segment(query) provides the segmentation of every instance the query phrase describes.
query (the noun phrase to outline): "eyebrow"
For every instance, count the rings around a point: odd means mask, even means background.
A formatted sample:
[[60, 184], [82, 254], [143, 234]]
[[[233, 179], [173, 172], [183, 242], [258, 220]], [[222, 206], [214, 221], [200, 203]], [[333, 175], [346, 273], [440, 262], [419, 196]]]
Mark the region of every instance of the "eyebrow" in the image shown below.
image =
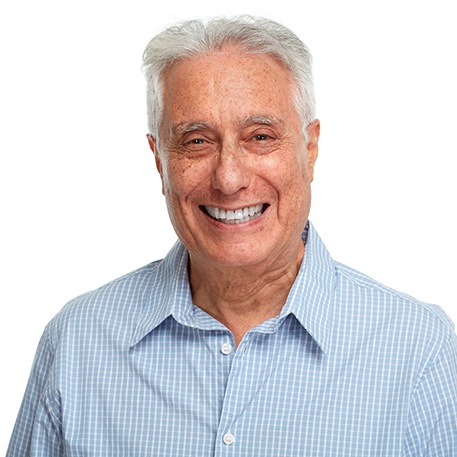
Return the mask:
[[[187, 134], [192, 132], [199, 131], [207, 129], [213, 129], [212, 125], [206, 122], [202, 121], [198, 121], [194, 122], [185, 122], [179, 123], [175, 125], [170, 126], [169, 132], [171, 136], [178, 136]], [[282, 126], [286, 123], [282, 120], [269, 115], [254, 115], [245, 117], [239, 124], [242, 126], [247, 126], [256, 124], [267, 125], [278, 125]]]
[[269, 115], [253, 115], [245, 118], [241, 123], [243, 125], [261, 124], [264, 125], [272, 125], [276, 124], [279, 125], [283, 125], [284, 121], [281, 120]]
[[185, 122], [170, 126], [170, 133], [172, 136], [177, 135], [181, 135], [193, 132], [211, 128], [210, 124], [205, 122]]

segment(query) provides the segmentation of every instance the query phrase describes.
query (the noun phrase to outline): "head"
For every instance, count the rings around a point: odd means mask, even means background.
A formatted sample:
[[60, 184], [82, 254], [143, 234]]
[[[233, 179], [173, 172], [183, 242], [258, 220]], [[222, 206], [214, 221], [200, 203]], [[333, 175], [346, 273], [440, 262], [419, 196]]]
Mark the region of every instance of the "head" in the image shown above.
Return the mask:
[[312, 58], [308, 49], [296, 35], [284, 26], [265, 18], [256, 18], [249, 16], [243, 16], [231, 19], [216, 18], [206, 23], [200, 20], [190, 20], [169, 28], [152, 39], [148, 44], [143, 55], [143, 63], [147, 84], [148, 132], [158, 139], [162, 116], [163, 102], [163, 83], [162, 78], [165, 71], [169, 66], [180, 60], [220, 49], [225, 45], [235, 45], [247, 54], [269, 55], [281, 62], [290, 72], [294, 81], [294, 105], [301, 120], [304, 134], [306, 139], [308, 124], [315, 118], [315, 99], [311, 67]]
[[299, 39], [284, 27], [264, 19], [241, 18], [233, 20], [217, 19], [205, 25], [194, 20], [165, 31], [150, 42], [145, 52], [145, 65], [148, 83], [148, 99], [150, 128], [149, 143], [154, 153], [172, 223], [179, 237], [189, 251], [191, 263], [205, 263], [218, 268], [241, 267], [287, 263], [304, 249], [299, 237], [308, 217], [310, 202], [310, 190], [319, 134], [319, 122], [314, 119], [314, 102], [311, 80], [309, 53]]

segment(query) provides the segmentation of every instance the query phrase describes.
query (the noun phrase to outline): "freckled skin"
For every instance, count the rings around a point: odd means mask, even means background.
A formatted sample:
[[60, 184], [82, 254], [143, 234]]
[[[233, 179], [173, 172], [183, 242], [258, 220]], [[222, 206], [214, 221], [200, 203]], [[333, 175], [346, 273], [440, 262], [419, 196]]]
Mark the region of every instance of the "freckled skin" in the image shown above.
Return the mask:
[[[219, 267], [244, 266], [265, 263], [290, 261], [291, 256], [300, 255], [300, 234], [308, 217], [313, 166], [317, 153], [317, 144], [307, 153], [299, 119], [293, 104], [291, 78], [286, 69], [270, 56], [244, 54], [237, 49], [227, 48], [220, 52], [181, 61], [167, 70], [164, 80], [164, 110], [161, 132], [162, 150], [158, 151], [153, 144], [171, 219], [177, 233], [195, 260], [213, 263]], [[269, 208], [259, 221], [247, 225], [222, 227], [211, 220], [199, 209], [200, 205], [209, 205], [227, 209], [243, 208], [258, 203], [267, 203]], [[198, 136], [210, 135], [212, 150], [198, 154], [185, 149], [180, 136], [170, 133], [170, 127], [187, 122], [204, 122], [211, 127], [208, 131], [198, 132]], [[243, 119], [256, 115], [267, 115], [282, 122], [265, 130], [274, 136], [274, 142], [265, 154], [259, 147], [253, 148], [244, 137], [252, 131], [243, 127]]]

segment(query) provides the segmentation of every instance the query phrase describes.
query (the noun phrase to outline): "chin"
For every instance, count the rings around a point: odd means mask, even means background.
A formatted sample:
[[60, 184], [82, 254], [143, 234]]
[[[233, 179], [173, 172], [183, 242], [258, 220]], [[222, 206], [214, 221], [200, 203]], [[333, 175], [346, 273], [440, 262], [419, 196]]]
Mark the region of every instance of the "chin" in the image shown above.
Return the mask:
[[202, 259], [206, 259], [209, 263], [213, 264], [215, 268], [222, 269], [238, 268], [259, 266], [270, 261], [271, 255], [264, 251], [260, 251], [250, 244], [245, 245], [231, 245], [227, 248], [211, 249], [202, 254], [201, 252], [195, 257]]

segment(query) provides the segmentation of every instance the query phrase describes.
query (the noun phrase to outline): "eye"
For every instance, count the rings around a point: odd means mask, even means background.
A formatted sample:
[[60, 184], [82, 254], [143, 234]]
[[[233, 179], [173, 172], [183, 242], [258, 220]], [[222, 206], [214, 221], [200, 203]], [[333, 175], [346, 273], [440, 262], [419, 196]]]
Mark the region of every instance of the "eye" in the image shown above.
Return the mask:
[[245, 148], [251, 152], [257, 154], [267, 154], [271, 152], [276, 149], [278, 145], [279, 139], [275, 132], [268, 128], [256, 128], [255, 130], [247, 133], [244, 145]]
[[187, 135], [182, 139], [181, 143], [184, 148], [188, 148], [205, 147], [207, 146], [209, 142], [206, 136], [202, 136], [201, 134], [197, 134], [193, 133], [189, 135]]
[[253, 137], [253, 140], [258, 141], [263, 141], [271, 139], [272, 137], [268, 135], [264, 134], [258, 134]]
[[208, 134], [200, 132], [194, 132], [181, 139], [180, 144], [180, 149], [182, 153], [188, 155], [188, 156], [199, 157], [203, 155], [211, 154], [217, 146], [217, 144], [214, 138]]
[[201, 145], [205, 143], [207, 141], [202, 138], [195, 138], [188, 141], [187, 144], [197, 145]]

